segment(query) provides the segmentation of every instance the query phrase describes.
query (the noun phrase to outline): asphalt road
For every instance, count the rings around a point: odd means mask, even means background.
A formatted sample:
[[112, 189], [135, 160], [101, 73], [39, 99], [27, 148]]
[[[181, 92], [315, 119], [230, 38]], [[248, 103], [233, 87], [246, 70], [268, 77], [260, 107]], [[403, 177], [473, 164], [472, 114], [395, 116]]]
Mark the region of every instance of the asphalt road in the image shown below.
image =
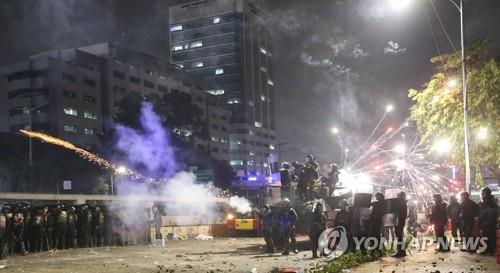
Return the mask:
[[[62, 250], [54, 252], [48, 252], [29, 254], [25, 256], [12, 256], [7, 258], [6, 268], [0, 269], [0, 273], [7, 272], [54, 273], [103, 273], [113, 272], [136, 273], [199, 272], [253, 272], [268, 272], [275, 268], [287, 267], [308, 268], [316, 264], [320, 260], [312, 260], [310, 251], [303, 251], [286, 257], [279, 254], [270, 255], [263, 253], [264, 238], [217, 238], [211, 241], [192, 240], [172, 241], [167, 241], [165, 248], [155, 248], [147, 246], [108, 247], [88, 249]], [[299, 237], [300, 245], [304, 249], [308, 243], [306, 237]]]

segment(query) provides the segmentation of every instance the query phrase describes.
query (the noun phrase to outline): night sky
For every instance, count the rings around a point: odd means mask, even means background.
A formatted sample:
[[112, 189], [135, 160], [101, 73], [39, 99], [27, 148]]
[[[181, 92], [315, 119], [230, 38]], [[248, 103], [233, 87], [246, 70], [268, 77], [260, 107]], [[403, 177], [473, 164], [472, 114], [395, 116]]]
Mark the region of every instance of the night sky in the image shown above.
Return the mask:
[[[267, 0], [271, 21], [275, 49], [273, 53], [277, 98], [277, 132], [279, 141], [289, 143], [283, 147], [284, 159], [302, 160], [307, 153], [313, 153], [322, 161], [340, 161], [340, 149], [335, 138], [330, 131], [331, 126], [339, 126], [345, 144], [352, 150], [364, 142], [384, 112], [386, 104], [391, 103], [396, 109], [386, 120], [383, 126], [400, 125], [409, 114], [408, 107], [412, 104], [407, 97], [407, 89], [420, 88], [434, 71], [428, 60], [439, 52], [449, 53], [454, 51], [442, 29], [437, 13], [454, 47], [459, 50], [459, 14], [453, 5], [446, 0], [433, 0], [435, 10], [429, 0], [416, 0], [405, 10], [397, 11], [387, 5], [390, 0]], [[22, 60], [31, 54], [53, 49], [75, 47], [109, 41], [167, 59], [169, 46], [167, 38], [168, 6], [182, 1], [152, 0], [21, 0], [2, 0], [0, 4], [0, 63], [5, 64]], [[500, 41], [500, 0], [470, 0], [465, 2], [465, 21], [466, 43], [481, 38], [489, 39], [498, 48]]]

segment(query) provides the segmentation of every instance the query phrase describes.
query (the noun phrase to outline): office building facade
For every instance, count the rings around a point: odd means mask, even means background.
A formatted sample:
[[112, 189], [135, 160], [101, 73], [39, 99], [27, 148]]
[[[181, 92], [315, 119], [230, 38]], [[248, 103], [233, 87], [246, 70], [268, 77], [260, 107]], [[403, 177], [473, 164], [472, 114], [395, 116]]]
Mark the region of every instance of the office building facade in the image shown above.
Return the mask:
[[100, 145], [99, 135], [108, 128], [112, 128], [114, 124], [113, 118], [117, 111], [119, 102], [128, 94], [135, 92], [143, 96], [155, 94], [159, 96], [172, 91], [180, 91], [190, 95], [194, 104], [201, 109], [208, 128], [215, 128], [210, 130], [207, 139], [196, 138], [194, 144], [201, 149], [209, 150], [214, 158], [229, 162], [229, 127], [230, 111], [216, 105], [195, 76], [187, 74], [178, 68], [149, 55], [131, 50], [108, 43], [102, 43], [83, 47], [45, 52], [31, 57], [29, 61], [1, 67], [1, 74], [6, 82], [0, 101], [7, 105], [8, 111], [2, 115], [0, 127], [11, 132], [15, 132], [29, 124], [29, 109], [35, 109], [31, 114], [34, 130], [44, 131], [85, 147], [96, 147]]
[[218, 101], [232, 112], [230, 132], [230, 163], [234, 169], [247, 176], [269, 174], [269, 156], [274, 152], [275, 134], [274, 101], [275, 97], [273, 76], [272, 55], [273, 50], [267, 16], [255, 1], [243, 0], [217, 0], [203, 1], [199, 0], [170, 7], [169, 12], [170, 62], [188, 73], [205, 79], [207, 92], [217, 97]]

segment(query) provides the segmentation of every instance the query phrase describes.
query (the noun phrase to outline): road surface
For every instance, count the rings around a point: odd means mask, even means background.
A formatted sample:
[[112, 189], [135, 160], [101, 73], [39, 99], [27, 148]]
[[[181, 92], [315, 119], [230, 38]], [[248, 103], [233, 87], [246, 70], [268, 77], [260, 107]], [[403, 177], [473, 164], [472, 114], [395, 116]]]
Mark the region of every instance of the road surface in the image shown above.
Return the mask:
[[[137, 273], [203, 272], [251, 272], [255, 268], [254, 272], [268, 272], [276, 267], [288, 267], [309, 268], [319, 261], [311, 259], [311, 251], [302, 251], [298, 254], [292, 254], [286, 257], [280, 254], [268, 255], [263, 252], [264, 238], [217, 238], [211, 241], [194, 240], [167, 241], [165, 248], [155, 248], [147, 246], [106, 247], [89, 249], [62, 250], [55, 252], [48, 252], [29, 254], [25, 256], [12, 256], [7, 258], [6, 268], [0, 269], [0, 273], [9, 272], [49, 273], [108, 273], [112, 272]], [[306, 237], [299, 238], [301, 248], [306, 248], [308, 243]]]

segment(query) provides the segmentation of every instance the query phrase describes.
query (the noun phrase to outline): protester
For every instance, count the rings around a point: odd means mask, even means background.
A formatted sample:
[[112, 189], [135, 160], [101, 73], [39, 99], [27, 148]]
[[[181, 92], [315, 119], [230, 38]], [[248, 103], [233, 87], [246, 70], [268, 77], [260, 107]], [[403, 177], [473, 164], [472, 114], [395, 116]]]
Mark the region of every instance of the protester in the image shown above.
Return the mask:
[[439, 247], [438, 251], [444, 252], [450, 250], [445, 236], [445, 228], [448, 221], [447, 210], [447, 204], [442, 200], [442, 196], [439, 194], [434, 194], [434, 205], [432, 206], [432, 210], [430, 218], [430, 222], [433, 224], [437, 243]]
[[496, 242], [496, 230], [497, 212], [498, 208], [497, 203], [495, 199], [492, 195], [491, 191], [487, 186], [481, 190], [481, 197], [482, 201], [479, 206], [480, 208], [480, 215], [481, 233], [482, 237], [487, 237], [486, 245], [487, 243], [487, 248], [479, 254], [486, 255], [491, 255], [495, 254]]

